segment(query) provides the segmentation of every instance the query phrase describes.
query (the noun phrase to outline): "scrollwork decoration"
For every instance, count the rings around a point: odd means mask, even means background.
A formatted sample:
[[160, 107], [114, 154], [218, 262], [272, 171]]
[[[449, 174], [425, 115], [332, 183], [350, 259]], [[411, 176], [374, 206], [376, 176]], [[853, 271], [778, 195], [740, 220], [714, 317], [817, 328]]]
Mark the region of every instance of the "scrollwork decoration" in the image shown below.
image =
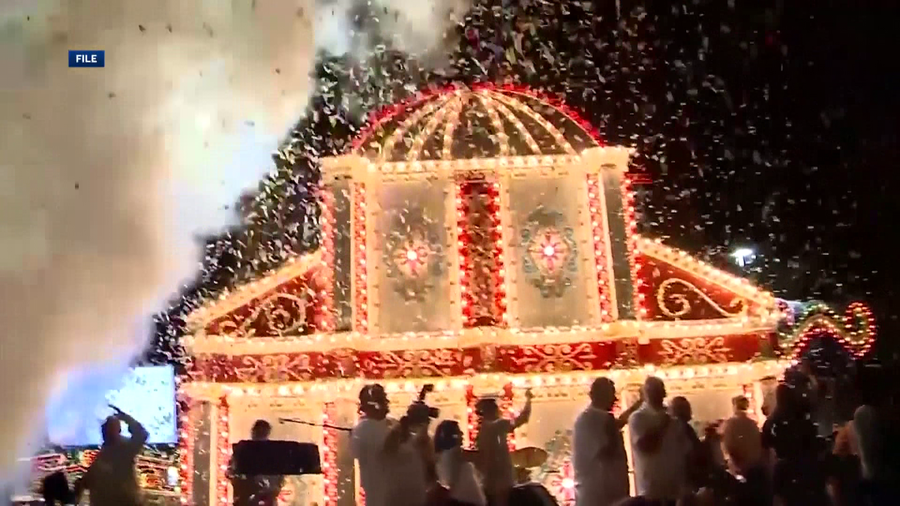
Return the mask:
[[222, 321], [218, 325], [220, 334], [232, 337], [275, 336], [283, 336], [302, 332], [306, 325], [306, 309], [307, 305], [306, 294], [300, 295], [288, 293], [278, 292], [269, 295], [257, 303], [248, 316], [242, 320], [234, 318]]
[[741, 298], [733, 298], [725, 308], [718, 304], [693, 283], [677, 278], [670, 278], [662, 282], [657, 289], [656, 296], [658, 307], [663, 314], [671, 318], [681, 318], [690, 313], [693, 309], [686, 293], [672, 292], [674, 288], [679, 286], [685, 288], [705, 302], [715, 311], [723, 317], [731, 318], [744, 316], [748, 310], [747, 301]]
[[729, 348], [725, 346], [725, 340], [722, 336], [713, 338], [698, 337], [673, 340], [664, 339], [661, 343], [660, 357], [663, 366], [688, 365], [719, 363], [729, 362], [728, 356]]

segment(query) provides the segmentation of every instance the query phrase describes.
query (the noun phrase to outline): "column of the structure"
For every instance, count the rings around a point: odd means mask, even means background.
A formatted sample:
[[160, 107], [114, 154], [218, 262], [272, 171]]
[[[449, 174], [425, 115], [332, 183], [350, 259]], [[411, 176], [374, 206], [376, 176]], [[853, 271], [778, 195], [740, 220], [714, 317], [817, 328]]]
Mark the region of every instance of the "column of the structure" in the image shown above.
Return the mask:
[[606, 244], [595, 244], [596, 254], [604, 260], [598, 264], [598, 269], [606, 269], [606, 278], [611, 288], [609, 310], [618, 320], [642, 319], [645, 315], [644, 298], [641, 279], [638, 273], [640, 268], [636, 245], [636, 224], [633, 193], [627, 173], [630, 150], [619, 148], [599, 148], [588, 150], [582, 155], [587, 163], [600, 168], [598, 178], [590, 177], [588, 181], [589, 205], [594, 212], [598, 208], [604, 210], [601, 217], [592, 212], [592, 222], [595, 238], [598, 230], [604, 231], [609, 240]]
[[322, 227], [321, 235], [322, 265], [321, 275], [323, 284], [321, 296], [321, 302], [316, 315], [316, 330], [327, 332], [335, 330], [338, 320], [335, 308], [335, 279], [334, 275], [335, 269], [335, 201], [334, 194], [324, 184], [319, 191], [321, 202], [321, 216], [320, 223]]
[[230, 431], [230, 414], [227, 396], [219, 399], [217, 404], [213, 406], [211, 419], [215, 421], [211, 432], [215, 435], [211, 447], [216, 448], [215, 460], [211, 466], [211, 475], [210, 479], [212, 496], [215, 500], [214, 505], [225, 506], [232, 503], [231, 495], [232, 491], [227, 473], [231, 458], [232, 447]]
[[[337, 506], [358, 506], [357, 497], [357, 485], [355, 461], [351, 449], [350, 433], [346, 431], [335, 431], [334, 438], [335, 463], [337, 468], [336, 481]], [[340, 427], [352, 427], [356, 424], [358, 417], [358, 407], [357, 402], [349, 398], [343, 397], [333, 402], [332, 420], [333, 424]]]
[[476, 444], [478, 432], [478, 420], [476, 410], [476, 404], [478, 399], [478, 395], [475, 391], [475, 386], [471, 383], [466, 384], [466, 396], [465, 396], [467, 407], [467, 424], [465, 432], [466, 446], [469, 448], [474, 448]]
[[179, 411], [179, 429], [178, 450], [179, 484], [180, 501], [182, 505], [193, 504], [192, 486], [195, 467], [194, 462], [194, 451], [195, 443], [194, 439], [196, 431], [194, 419], [196, 414], [193, 410], [195, 401], [186, 395], [179, 395], [177, 406]]
[[323, 407], [322, 424], [323, 425], [321, 451], [322, 458], [323, 484], [323, 496], [324, 506], [337, 506], [338, 502], [339, 478], [339, 471], [337, 461], [337, 430], [328, 426], [335, 425], [335, 406], [334, 402], [325, 402]]
[[206, 506], [215, 505], [213, 490], [214, 482], [216, 447], [214, 442], [215, 432], [214, 403], [181, 396], [179, 403], [179, 416], [180, 428], [179, 432], [180, 502], [184, 505]]

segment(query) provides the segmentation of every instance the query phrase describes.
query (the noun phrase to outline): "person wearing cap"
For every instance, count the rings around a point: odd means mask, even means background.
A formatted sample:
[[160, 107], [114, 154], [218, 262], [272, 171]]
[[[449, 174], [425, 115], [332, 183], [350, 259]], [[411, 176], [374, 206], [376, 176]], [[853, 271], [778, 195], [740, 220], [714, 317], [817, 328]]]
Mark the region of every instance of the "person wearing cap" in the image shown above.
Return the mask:
[[398, 421], [388, 417], [389, 403], [385, 390], [380, 384], [366, 385], [359, 393], [360, 410], [362, 417], [351, 433], [351, 451], [354, 457], [359, 463], [360, 481], [366, 496], [367, 506], [422, 506], [426, 503], [427, 483], [424, 463], [414, 441], [397, 437], [400, 431], [412, 429], [401, 425]]
[[573, 433], [573, 467], [575, 478], [576, 506], [610, 506], [618, 503], [629, 495], [628, 465], [622, 430], [631, 414], [641, 406], [641, 399], [617, 417], [612, 413], [617, 400], [615, 385], [609, 378], [602, 377], [596, 379], [590, 387], [590, 405], [577, 416]]
[[490, 506], [507, 506], [510, 493], [515, 483], [512, 461], [507, 442], [508, 434], [529, 422], [532, 406], [532, 393], [530, 389], [525, 392], [526, 402], [521, 412], [512, 420], [501, 417], [501, 413], [496, 397], [484, 397], [476, 405], [476, 414], [481, 418], [476, 444], [479, 455], [478, 459], [488, 502]]

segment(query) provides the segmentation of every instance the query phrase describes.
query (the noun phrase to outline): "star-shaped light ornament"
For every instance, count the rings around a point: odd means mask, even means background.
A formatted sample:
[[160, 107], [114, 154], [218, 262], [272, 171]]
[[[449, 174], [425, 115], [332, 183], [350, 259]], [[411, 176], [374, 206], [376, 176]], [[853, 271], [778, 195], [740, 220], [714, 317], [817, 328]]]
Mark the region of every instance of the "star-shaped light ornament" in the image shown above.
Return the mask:
[[432, 255], [431, 249], [428, 243], [418, 238], [416, 239], [411, 239], [395, 251], [394, 261], [397, 268], [404, 277], [414, 279], [419, 278], [426, 274], [428, 270], [428, 265]]
[[555, 277], [559, 275], [568, 260], [572, 250], [559, 230], [553, 227], [547, 227], [538, 231], [535, 239], [530, 246], [529, 251], [533, 261], [540, 271], [542, 276], [549, 277]]

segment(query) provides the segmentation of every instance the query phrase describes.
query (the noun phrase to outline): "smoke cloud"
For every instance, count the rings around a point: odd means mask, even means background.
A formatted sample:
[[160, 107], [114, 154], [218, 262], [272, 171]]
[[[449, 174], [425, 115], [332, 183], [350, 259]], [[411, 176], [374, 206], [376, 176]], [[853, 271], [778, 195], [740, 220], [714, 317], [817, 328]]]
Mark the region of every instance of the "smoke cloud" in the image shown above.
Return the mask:
[[[0, 355], [0, 477], [12, 470], [49, 398], [69, 371], [129, 361], [146, 345], [148, 317], [196, 273], [201, 253], [196, 237], [235, 224], [232, 204], [271, 168], [270, 154], [304, 111], [311, 90], [310, 73], [317, 47], [346, 52], [360, 47], [349, 8], [332, 10], [332, 4], [310, 0], [0, 0], [0, 269], [0, 320], [3, 351]], [[406, 0], [372, 2], [399, 14], [379, 29], [396, 30], [399, 43], [426, 51], [440, 45], [442, 29], [454, 21], [447, 13], [460, 2], [415, 2], [409, 14]], [[69, 49], [106, 50], [105, 69], [69, 69], [67, 62]], [[323, 33], [316, 33], [317, 18], [322, 20]]]

